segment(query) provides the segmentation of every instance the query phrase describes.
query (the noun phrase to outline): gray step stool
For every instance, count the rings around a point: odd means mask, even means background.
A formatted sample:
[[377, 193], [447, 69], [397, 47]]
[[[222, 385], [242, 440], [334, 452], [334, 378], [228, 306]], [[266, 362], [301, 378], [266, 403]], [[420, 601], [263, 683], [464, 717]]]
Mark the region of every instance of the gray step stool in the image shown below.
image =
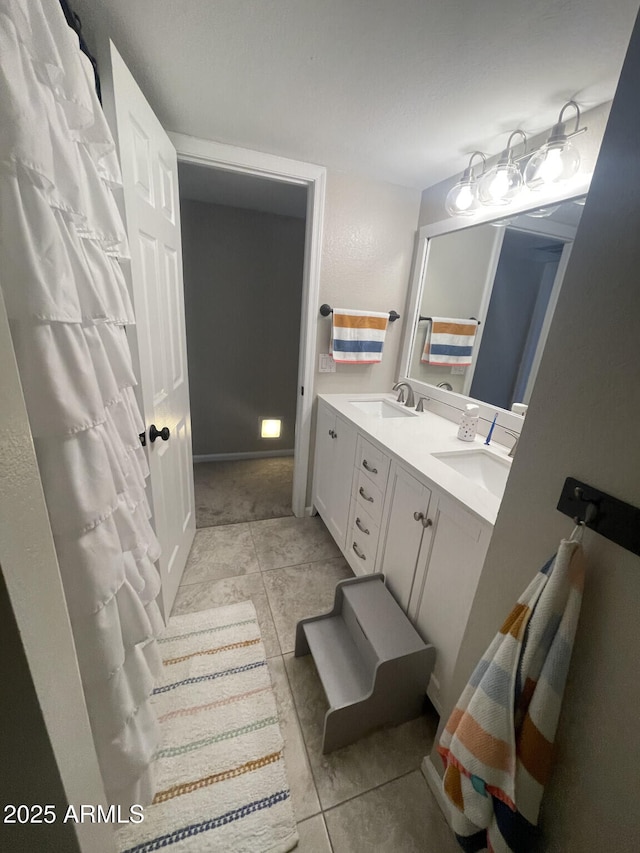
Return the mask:
[[424, 643], [384, 584], [384, 575], [378, 573], [338, 582], [333, 609], [326, 614], [301, 620], [296, 627], [295, 657], [312, 655], [330, 707], [325, 714], [323, 752], [327, 753], [353, 742], [372, 730], [386, 724], [398, 724], [419, 716], [422, 710], [425, 693], [435, 660], [435, 647]]

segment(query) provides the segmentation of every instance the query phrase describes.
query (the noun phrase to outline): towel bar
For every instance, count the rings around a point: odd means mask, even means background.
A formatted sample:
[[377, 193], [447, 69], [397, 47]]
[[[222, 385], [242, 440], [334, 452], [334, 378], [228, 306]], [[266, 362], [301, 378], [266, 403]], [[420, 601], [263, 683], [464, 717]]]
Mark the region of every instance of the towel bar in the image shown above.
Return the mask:
[[[324, 317], [326, 317], [333, 313], [333, 309], [326, 303], [320, 306], [320, 314]], [[395, 310], [389, 311], [389, 321], [393, 322], [401, 317], [400, 316]]]
[[[424, 316], [420, 315], [418, 320], [419, 322], [424, 321], [432, 321], [432, 317]], [[477, 318], [473, 317], [469, 317], [470, 320], [473, 320], [477, 322], [478, 326], [481, 325], [481, 321], [477, 320]]]

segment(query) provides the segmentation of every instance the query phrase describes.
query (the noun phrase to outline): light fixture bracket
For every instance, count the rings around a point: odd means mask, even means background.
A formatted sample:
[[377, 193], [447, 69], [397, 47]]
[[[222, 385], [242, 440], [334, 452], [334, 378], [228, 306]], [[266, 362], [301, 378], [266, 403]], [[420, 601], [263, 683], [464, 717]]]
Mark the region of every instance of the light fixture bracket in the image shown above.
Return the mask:
[[[579, 128], [581, 113], [578, 104], [574, 101], [570, 99], [562, 108], [559, 115], [558, 121], [552, 128], [546, 144], [549, 146], [564, 144], [570, 138], [585, 131], [587, 127]], [[567, 133], [566, 128], [567, 121], [564, 118], [564, 114], [568, 107], [575, 109], [575, 125], [574, 129], [571, 133]]]
[[468, 165], [464, 171], [460, 182], [466, 182], [475, 179], [474, 169], [475, 167], [473, 162], [474, 158], [478, 157], [482, 158], [482, 172], [485, 172], [486, 162], [486, 156], [480, 151], [474, 151], [470, 156]]

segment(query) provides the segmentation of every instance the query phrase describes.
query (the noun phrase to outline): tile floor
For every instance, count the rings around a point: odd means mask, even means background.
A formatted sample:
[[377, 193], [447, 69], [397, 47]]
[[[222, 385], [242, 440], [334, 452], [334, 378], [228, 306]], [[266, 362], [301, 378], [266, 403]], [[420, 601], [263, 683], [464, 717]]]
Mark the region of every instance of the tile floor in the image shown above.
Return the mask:
[[326, 703], [311, 657], [294, 658], [294, 631], [297, 620], [331, 608], [335, 583], [353, 574], [319, 517], [302, 519], [287, 517], [198, 529], [173, 612], [179, 614], [248, 599], [255, 603], [277, 701], [285, 745], [285, 759], [300, 836], [298, 853], [455, 853], [459, 849], [419, 770], [423, 756], [429, 753], [438, 720], [433, 711], [404, 725], [376, 732], [352, 745], [328, 755], [321, 754], [322, 727]]

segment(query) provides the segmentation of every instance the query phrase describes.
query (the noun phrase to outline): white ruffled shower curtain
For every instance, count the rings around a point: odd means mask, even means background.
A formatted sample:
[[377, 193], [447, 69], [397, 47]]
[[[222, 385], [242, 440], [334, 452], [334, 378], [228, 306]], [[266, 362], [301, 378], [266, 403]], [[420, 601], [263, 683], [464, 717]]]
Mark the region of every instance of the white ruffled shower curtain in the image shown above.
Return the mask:
[[153, 759], [158, 740], [158, 725], [149, 700], [161, 664], [155, 638], [164, 625], [156, 603], [160, 582], [154, 563], [160, 552], [150, 523], [144, 483], [149, 471], [138, 436], [144, 429], [133, 392], [135, 382], [125, 328], [135, 322], [121, 266], [127, 262], [126, 235], [111, 192], [121, 179], [113, 142], [93, 87], [93, 72], [56, 0], [0, 0], [0, 275], [62, 577], [94, 739], [108, 800], [115, 804], [149, 803], [153, 795]]

